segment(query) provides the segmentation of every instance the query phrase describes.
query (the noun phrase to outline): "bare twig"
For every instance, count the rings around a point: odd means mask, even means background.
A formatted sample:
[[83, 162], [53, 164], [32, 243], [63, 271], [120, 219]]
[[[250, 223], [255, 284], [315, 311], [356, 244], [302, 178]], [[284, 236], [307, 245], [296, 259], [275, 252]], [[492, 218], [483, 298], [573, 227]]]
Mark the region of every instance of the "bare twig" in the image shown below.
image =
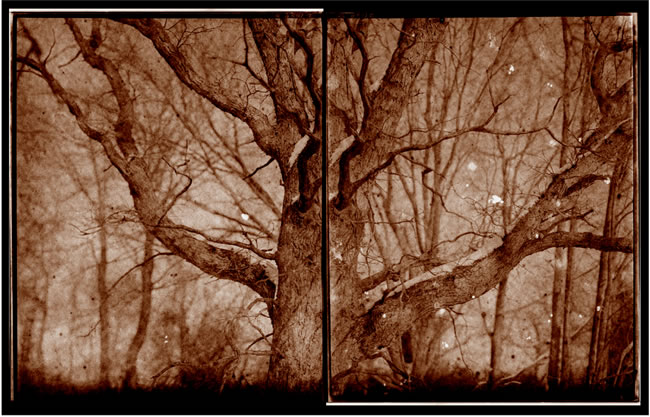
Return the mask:
[[204, 232], [189, 226], [183, 225], [162, 225], [158, 224], [154, 225], [145, 224], [145, 226], [156, 228], [163, 228], [183, 230], [193, 234], [197, 234], [204, 238], [207, 241], [214, 243], [239, 247], [250, 251], [254, 253], [258, 256], [265, 259], [274, 260], [275, 258], [275, 253], [270, 254], [266, 251], [258, 248], [252, 245], [227, 239], [217, 238], [209, 235]]
[[158, 222], [160, 223], [167, 214], [171, 208], [175, 205], [178, 198], [183, 194], [188, 191], [191, 186], [193, 181], [191, 177], [184, 173], [181, 173], [164, 158], [162, 158], [165, 163], [178, 175], [180, 175], [188, 179], [188, 182], [179, 193], [177, 193], [171, 201], [167, 204], [159, 218]]
[[173, 362], [166, 366], [160, 371], [151, 377], [154, 381], [167, 371], [175, 367], [187, 367], [191, 368], [196, 369], [197, 367], [188, 363], [178, 361], [180, 362]]
[[274, 158], [270, 158], [267, 162], [262, 165], [258, 167], [251, 173], [245, 176], [243, 179], [246, 180], [250, 178], [256, 174], [259, 171], [269, 165], [274, 161]]

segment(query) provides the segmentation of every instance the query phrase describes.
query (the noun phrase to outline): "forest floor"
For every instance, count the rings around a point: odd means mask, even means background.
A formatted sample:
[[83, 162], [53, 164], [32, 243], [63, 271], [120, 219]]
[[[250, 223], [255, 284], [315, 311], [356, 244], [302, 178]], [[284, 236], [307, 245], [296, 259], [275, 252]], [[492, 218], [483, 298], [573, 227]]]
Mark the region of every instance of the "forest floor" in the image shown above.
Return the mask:
[[470, 403], [505, 403], [509, 404], [524, 403], [546, 403], [550, 402], [565, 403], [608, 403], [631, 402], [636, 401], [633, 388], [627, 388], [603, 390], [589, 389], [575, 387], [555, 392], [548, 392], [544, 387], [513, 385], [490, 390], [459, 386], [431, 387], [399, 391], [389, 391], [378, 389], [362, 392], [348, 392], [335, 399], [337, 402], [418, 402], [451, 404]]
[[[106, 389], [63, 385], [27, 386], [23, 384], [8, 409], [6, 400], [3, 405], [3, 411], [33, 414], [50, 414], [55, 413], [76, 414], [80, 413], [97, 414], [127, 413], [132, 414], [176, 414], [213, 414], [249, 412], [256, 413], [281, 409], [288, 411], [302, 409], [324, 409], [326, 400], [322, 393], [295, 394], [290, 395], [271, 389], [251, 386], [237, 389], [227, 388], [220, 393], [213, 390], [183, 387], [121, 390], [110, 388]], [[541, 387], [527, 387], [515, 385], [489, 391], [473, 389], [466, 387], [432, 387], [425, 389], [402, 391], [386, 391], [378, 388], [368, 391], [349, 392], [335, 399], [334, 402], [357, 403], [430, 403], [442, 405], [455, 405], [481, 403], [505, 403], [512, 406], [521, 403], [617, 403], [635, 401], [633, 389], [599, 391], [574, 388], [550, 394]]]

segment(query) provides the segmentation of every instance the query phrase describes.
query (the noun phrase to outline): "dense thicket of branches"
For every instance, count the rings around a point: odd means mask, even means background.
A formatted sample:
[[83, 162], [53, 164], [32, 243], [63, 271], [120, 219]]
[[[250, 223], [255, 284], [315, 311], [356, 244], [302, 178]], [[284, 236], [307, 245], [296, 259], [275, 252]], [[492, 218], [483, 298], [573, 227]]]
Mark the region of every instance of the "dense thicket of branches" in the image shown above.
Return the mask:
[[[107, 189], [97, 168], [95, 186], [85, 196], [97, 206], [95, 222], [105, 249], [107, 225], [138, 223], [147, 237], [136, 239], [143, 253], [133, 262], [141, 272], [138, 325], [129, 345], [123, 384], [135, 385], [136, 362], [157, 307], [150, 297], [156, 286], [152, 258], [162, 254], [186, 261], [204, 276], [232, 281], [246, 289], [246, 310], [265, 323], [249, 322], [256, 339], [245, 348], [229, 343], [236, 355], [269, 355], [268, 385], [283, 392], [318, 391], [322, 386], [322, 306], [324, 290], [329, 296], [332, 392], [340, 394], [366, 371], [369, 362], [381, 362], [409, 382], [415, 362], [425, 360], [426, 343], [444, 344], [442, 332], [453, 327], [460, 356], [463, 344], [457, 330], [458, 306], [476, 314], [475, 299], [494, 300], [489, 290], [500, 288], [492, 325], [482, 318], [491, 341], [489, 386], [493, 386], [505, 343], [506, 279], [516, 275], [515, 298], [528, 296], [522, 286], [543, 287], [549, 282], [541, 273], [522, 278], [522, 260], [539, 266], [546, 250], [557, 248], [596, 251], [614, 264], [614, 254], [633, 254], [632, 168], [635, 121], [634, 36], [629, 18], [413, 19], [328, 18], [326, 40], [319, 16], [294, 15], [275, 18], [221, 19], [166, 19], [117, 17], [110, 19], [16, 19], [17, 98], [57, 116], [65, 132], [100, 152], [119, 188], [120, 210], [116, 210], [99, 191]], [[36, 149], [22, 129], [29, 123], [52, 124], [19, 112], [17, 146], [25, 156]], [[611, 273], [598, 284], [598, 312], [614, 294]], [[328, 252], [330, 289], [321, 288], [321, 249]], [[562, 336], [559, 322], [554, 324], [552, 360], [558, 362]], [[106, 270], [98, 269], [99, 299], [108, 299]], [[628, 263], [621, 261], [620, 289], [632, 287]], [[20, 274], [21, 291], [39, 292], [37, 282]], [[100, 301], [101, 330], [110, 328], [105, 301]], [[603, 203], [617, 189], [625, 197], [616, 205]], [[593, 327], [608, 335], [612, 328], [595, 317]], [[323, 221], [328, 227], [328, 248], [321, 248]], [[25, 322], [30, 329], [40, 308], [34, 307]], [[571, 279], [564, 260], [565, 279], [555, 286], [563, 289]], [[326, 92], [321, 77], [326, 42]], [[262, 340], [269, 348], [263, 352], [250, 348]], [[170, 367], [188, 367], [187, 362], [170, 359]], [[604, 362], [624, 362], [625, 356], [612, 356]], [[440, 333], [424, 337], [426, 328], [440, 329]], [[182, 322], [179, 330], [188, 341], [189, 331]], [[452, 321], [443, 322], [439, 312], [446, 312]], [[31, 204], [32, 191], [20, 204]], [[19, 225], [28, 213], [18, 212]], [[107, 266], [103, 250], [99, 265]], [[39, 94], [48, 100], [37, 104]]]
[[[607, 19], [570, 21], [577, 38], [584, 44], [583, 51], [562, 53], [562, 40], [551, 28], [561, 28], [561, 19], [445, 22], [423, 19], [404, 21], [401, 27], [390, 21], [330, 21], [328, 85], [338, 86], [330, 91], [329, 139], [335, 146], [341, 138], [351, 137], [337, 161], [328, 163], [339, 180], [330, 182], [330, 228], [332, 249], [333, 339], [333, 373], [344, 376], [366, 358], [381, 355], [384, 348], [399, 352], [400, 336], [428, 312], [473, 300], [498, 285], [526, 257], [553, 247], [575, 247], [632, 253], [631, 235], [600, 235], [595, 231], [553, 231], [555, 226], [571, 219], [585, 219], [597, 205], [593, 187], [610, 181], [614, 167], [630, 159], [634, 134], [630, 27]], [[374, 274], [358, 274], [357, 259], [365, 246], [363, 220], [380, 225], [382, 218], [373, 207], [382, 208], [395, 234], [392, 244], [400, 247], [399, 257], [381, 261]], [[502, 172], [481, 187], [483, 199], [461, 191], [464, 182], [450, 177], [447, 165], [461, 167], [460, 152], [477, 160], [468, 164], [468, 170], [490, 171], [486, 156], [493, 151], [481, 144], [493, 137], [503, 159]], [[439, 199], [446, 212], [442, 216], [448, 227], [445, 259], [440, 259], [439, 243], [420, 238], [422, 215], [412, 197], [428, 192], [433, 202]], [[399, 219], [412, 229], [407, 234], [417, 239], [415, 248], [407, 244], [390, 215], [389, 201], [400, 187], [413, 208]], [[548, 142], [570, 155], [558, 166], [553, 166], [554, 155], [542, 156]], [[577, 60], [580, 70], [557, 74], [563, 60]], [[567, 103], [564, 112], [574, 124], [563, 128], [559, 102]], [[458, 197], [476, 201], [468, 213], [458, 201]], [[565, 89], [552, 89], [563, 76], [567, 78]], [[450, 215], [466, 220], [464, 225], [448, 219]], [[449, 181], [454, 194], [446, 193], [444, 181]], [[581, 125], [575, 115], [583, 114], [588, 122]], [[495, 212], [489, 205], [504, 208]]]

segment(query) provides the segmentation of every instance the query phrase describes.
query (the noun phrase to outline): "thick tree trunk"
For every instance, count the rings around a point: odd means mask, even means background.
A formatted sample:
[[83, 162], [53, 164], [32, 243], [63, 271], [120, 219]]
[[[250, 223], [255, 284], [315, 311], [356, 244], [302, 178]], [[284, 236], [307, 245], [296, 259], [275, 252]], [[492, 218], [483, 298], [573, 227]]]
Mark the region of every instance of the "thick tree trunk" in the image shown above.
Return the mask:
[[[143, 224], [168, 248], [210, 275], [242, 283], [258, 293], [267, 304], [274, 328], [270, 375], [271, 386], [282, 391], [306, 391], [318, 388], [321, 381], [322, 297], [320, 262], [322, 217], [317, 202], [309, 206], [309, 197], [318, 176], [300, 176], [311, 181], [290, 185], [291, 149], [283, 144], [296, 142], [305, 133], [296, 127], [294, 135], [284, 135], [282, 126], [299, 119], [304, 131], [310, 123], [298, 95], [292, 96], [294, 79], [290, 61], [280, 54], [283, 39], [275, 39], [281, 25], [248, 22], [266, 70], [266, 81], [274, 106], [276, 124], [272, 126], [267, 116], [234, 94], [230, 95], [194, 70], [178, 44], [174, 45], [161, 23], [148, 19], [135, 21], [123, 20], [147, 36], [183, 82], [217, 106], [250, 125], [259, 148], [279, 162], [285, 185], [285, 200], [275, 262], [278, 266], [277, 294], [263, 265], [253, 263], [238, 250], [227, 250], [195, 237], [196, 232], [171, 222], [148, 176], [147, 163], [138, 150], [130, 131], [135, 122], [134, 100], [115, 64], [99, 56], [72, 21], [68, 23], [87, 62], [105, 73], [120, 107], [115, 130], [97, 129], [73, 94], [68, 93], [48, 72], [43, 61], [33, 62], [28, 56], [21, 59], [42, 75], [55, 94], [64, 100], [83, 132], [103, 145], [108, 157], [129, 184], [135, 207]], [[398, 43], [378, 88], [370, 92], [363, 65], [357, 78], [364, 120], [350, 120], [346, 112], [355, 114], [359, 105], [339, 107], [332, 120], [340, 120], [344, 126], [331, 137], [340, 142], [353, 135], [353, 144], [341, 154], [340, 164], [334, 161], [341, 170], [334, 202], [336, 224], [331, 228], [341, 262], [334, 271], [332, 286], [333, 319], [337, 324], [333, 338], [342, 343], [334, 346], [334, 357], [351, 363], [395, 342], [425, 311], [468, 301], [495, 287], [525, 256], [556, 246], [582, 245], [603, 250], [632, 250], [627, 239], [606, 239], [585, 233], [569, 236], [557, 233], [542, 237], [536, 233], [559, 200], [566, 201], [597, 180], [602, 166], [601, 156], [621, 148], [622, 136], [631, 137], [631, 122], [619, 116], [625, 109], [623, 98], [631, 92], [631, 81], [611, 98], [605, 96], [603, 65], [593, 70], [592, 88], [605, 117], [588, 138], [576, 164], [555, 176], [540, 198], [491, 251], [477, 252], [474, 262], [439, 270], [426, 281], [411, 284], [407, 298], [397, 293], [384, 299], [360, 317], [356, 308], [364, 304], [356, 269], [362, 224], [358, 215], [363, 209], [356, 198], [358, 190], [408, 148], [397, 147], [394, 134], [420, 70], [442, 39], [445, 19], [407, 20], [399, 31]], [[346, 68], [342, 77], [337, 76], [338, 94], [344, 95], [351, 74], [347, 72], [351, 39], [331, 37], [333, 70]], [[99, 270], [102, 365], [108, 348], [108, 308], [105, 302], [106, 249], [102, 244], [103, 275]], [[368, 32], [358, 28], [350, 31], [367, 62], [367, 53], [358, 38]], [[345, 49], [338, 60], [336, 50], [347, 42]], [[499, 59], [488, 70], [499, 67], [504, 61]], [[597, 144], [598, 154], [585, 150]], [[305, 168], [298, 156], [298, 170]], [[494, 105], [494, 115], [503, 102]]]
[[321, 257], [321, 216], [319, 204], [315, 204], [305, 213], [301, 213], [294, 204], [288, 203], [285, 195], [285, 205], [278, 245], [277, 257], [278, 273], [278, 288], [272, 315], [273, 333], [273, 342], [269, 373], [270, 388], [284, 393], [318, 393], [322, 387], [322, 310]]
[[331, 207], [329, 219], [330, 257], [330, 298], [331, 336], [332, 362], [331, 367], [332, 377], [336, 380], [340, 373], [355, 368], [362, 358], [358, 342], [349, 336], [349, 331], [363, 311], [363, 301], [365, 296], [360, 285], [360, 280], [356, 268], [363, 231], [362, 212], [355, 205], [351, 205], [340, 212]]
[[141, 303], [138, 324], [137, 328], [126, 355], [125, 364], [125, 374], [122, 383], [123, 388], [127, 387], [134, 388], [137, 382], [136, 366], [138, 355], [146, 337], [147, 330], [151, 309], [152, 285], [152, 278], [154, 267], [154, 261], [149, 259], [153, 254], [153, 245], [154, 239], [152, 235], [146, 233], [144, 247], [143, 264], [141, 268]]

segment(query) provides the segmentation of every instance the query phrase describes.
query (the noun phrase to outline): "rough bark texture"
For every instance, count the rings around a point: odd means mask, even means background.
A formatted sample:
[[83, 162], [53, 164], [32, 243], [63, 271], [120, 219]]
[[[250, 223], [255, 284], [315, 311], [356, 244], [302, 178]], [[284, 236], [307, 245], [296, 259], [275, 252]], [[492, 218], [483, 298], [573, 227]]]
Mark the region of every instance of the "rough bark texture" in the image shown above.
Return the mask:
[[[366, 74], [369, 55], [364, 46], [364, 24], [332, 18], [329, 30], [330, 53], [328, 65], [329, 122], [328, 155], [328, 202], [321, 202], [317, 193], [322, 182], [321, 155], [320, 91], [314, 57], [319, 55], [303, 35], [284, 20], [262, 19], [246, 22], [245, 36], [251, 33], [263, 73], [256, 86], [267, 90], [273, 103], [273, 114], [265, 114], [196, 69], [161, 23], [152, 19], [117, 19], [149, 39], [157, 51], [183, 83], [217, 107], [248, 124], [256, 145], [279, 165], [284, 187], [281, 226], [274, 260], [278, 271], [277, 289], [264, 266], [239, 250], [223, 248], [204, 234], [170, 219], [167, 214], [171, 206], [161, 197], [149, 175], [151, 170], [131, 131], [136, 121], [132, 94], [115, 64], [101, 55], [91, 41], [85, 38], [72, 19], [66, 21], [86, 63], [103, 74], [119, 107], [116, 123], [100, 122], [86, 114], [79, 99], [64, 88], [48, 70], [44, 58], [19, 57], [18, 61], [41, 74], [53, 93], [64, 102], [86, 136], [100, 143], [110, 161], [127, 183], [140, 220], [147, 230], [172, 252], [212, 276], [237, 282], [256, 292], [266, 304], [274, 327], [269, 379], [275, 388], [292, 392], [314, 390], [321, 384], [322, 298], [320, 257], [322, 213], [320, 204], [328, 204], [330, 237], [332, 325], [332, 373], [335, 377], [364, 359], [375, 357], [387, 347], [401, 346], [401, 336], [428, 311], [471, 301], [503, 282], [524, 257], [550, 248], [572, 246], [607, 251], [633, 252], [631, 238], [555, 231], [557, 206], [587, 207], [592, 203], [589, 186], [608, 177], [617, 160], [610, 156], [628, 153], [634, 132], [631, 120], [632, 80], [610, 94], [602, 74], [606, 57], [630, 46], [618, 43], [601, 45], [592, 70], [591, 87], [602, 116], [574, 161], [549, 178], [546, 188], [509, 229], [466, 259], [439, 266], [423, 261], [423, 272], [398, 287], [394, 278], [403, 271], [385, 271], [371, 288], [359, 280], [357, 262], [364, 230], [365, 208], [358, 197], [359, 191], [405, 151], [430, 149], [435, 143], [403, 144], [394, 136], [408, 101], [415, 93], [413, 86], [420, 72], [440, 44], [447, 24], [443, 19], [405, 19], [399, 29], [397, 43], [377, 89], [370, 93]], [[287, 61], [286, 38], [281, 31], [293, 38], [306, 57], [307, 71], [299, 75]], [[493, 102], [493, 113], [476, 125], [455, 133], [485, 132], [503, 103]], [[367, 62], [350, 78], [347, 67], [354, 46]], [[292, 83], [302, 82], [312, 102], [301, 101]], [[358, 95], [346, 95], [342, 87], [351, 78], [357, 83]], [[307, 144], [293, 163], [291, 156], [297, 143], [307, 136]], [[351, 136], [350, 144], [335, 156], [335, 148]], [[370, 289], [378, 289], [379, 297], [370, 296]], [[495, 61], [488, 72], [503, 64]]]
[[[401, 289], [394, 285], [392, 291], [384, 291], [366, 312], [350, 323], [342, 316], [331, 319], [339, 325], [345, 325], [345, 330], [337, 330], [346, 338], [333, 346], [333, 375], [347, 366], [337, 364], [337, 357], [346, 358], [346, 365], [377, 354], [385, 347], [393, 345], [406, 330], [426, 311], [466, 302], [483, 294], [503, 281], [517, 264], [528, 255], [550, 248], [574, 246], [597, 249], [603, 251], [618, 250], [628, 252], [632, 250], [631, 239], [604, 237], [588, 233], [551, 232], [551, 228], [556, 224], [553, 218], [558, 204], [563, 207], [582, 200], [583, 208], [588, 206], [588, 187], [596, 181], [605, 179], [616, 161], [608, 157], [627, 150], [633, 136], [629, 115], [631, 107], [630, 83], [626, 83], [618, 91], [607, 98], [595, 86], [596, 94], [611, 112], [604, 112], [599, 125], [585, 141], [585, 148], [571, 165], [563, 166], [561, 171], [552, 178], [546, 189], [502, 238], [499, 242], [462, 265], [455, 264], [430, 270], [426, 278], [418, 277], [408, 289], [408, 297], [401, 297]], [[389, 166], [398, 150], [387, 148], [387, 141], [382, 141], [382, 134], [390, 131], [391, 119], [395, 125], [401, 114], [402, 98], [397, 91], [406, 92], [417, 72], [417, 59], [425, 59], [422, 55], [411, 56], [403, 71], [395, 69], [404, 50], [401, 45], [409, 42], [404, 35], [412, 32], [413, 22], [405, 21], [396, 49], [391, 60], [391, 70], [385, 74], [377, 94], [368, 101], [367, 119], [354, 124], [334, 110], [330, 119], [336, 125], [336, 118], [342, 118], [340, 125], [348, 128], [338, 135], [352, 134], [355, 139], [338, 160], [338, 181], [329, 181], [338, 185], [332, 213], [354, 205], [354, 196], [357, 190], [378, 171]], [[336, 73], [336, 48], [344, 41], [337, 41], [332, 52], [332, 72]], [[336, 227], [345, 223], [330, 222], [331, 236], [337, 236]], [[354, 303], [333, 298], [334, 303], [349, 305], [348, 310], [353, 310]], [[332, 268], [333, 286], [346, 277], [339, 277]], [[350, 279], [348, 294], [354, 294], [355, 283]], [[399, 84], [396, 90], [382, 88]], [[596, 59], [598, 69], [605, 61]], [[341, 141], [340, 137], [331, 137], [329, 141]], [[439, 32], [430, 28], [431, 37]], [[363, 162], [363, 166], [356, 167], [355, 161]], [[384, 130], [371, 130], [381, 125]], [[380, 116], [375, 123], [372, 116]], [[401, 81], [390, 81], [394, 76]], [[418, 51], [414, 46], [409, 51]], [[375, 112], [375, 105], [381, 109]], [[607, 104], [615, 101], [618, 105]]]
[[277, 261], [279, 281], [276, 302], [279, 307], [273, 314], [273, 343], [270, 370], [270, 380], [274, 388], [286, 392], [313, 391], [321, 387], [322, 375], [322, 290], [320, 268], [321, 226], [320, 209], [316, 204], [306, 213], [301, 213], [292, 205], [287, 205], [283, 214], [283, 222], [279, 240]]
[[[328, 91], [331, 106], [328, 112], [328, 149], [333, 150], [345, 137], [352, 136], [354, 141], [340, 154], [340, 159], [328, 161], [328, 166], [335, 168], [328, 173], [331, 199], [329, 225], [331, 254], [330, 275], [332, 314], [332, 374], [336, 380], [337, 375], [354, 367], [362, 360], [378, 352], [377, 346], [367, 350], [358, 334], [359, 318], [363, 316], [366, 298], [356, 270], [357, 258], [363, 231], [362, 220], [366, 218], [353, 194], [380, 170], [374, 167], [386, 168], [394, 158], [395, 144], [392, 136], [401, 117], [410, 90], [426, 59], [431, 53], [430, 45], [442, 32], [444, 26], [438, 19], [404, 20], [396, 47], [387, 70], [383, 75], [379, 88], [370, 94], [363, 64], [357, 81], [363, 108], [363, 117], [360, 121], [344, 109], [354, 109], [354, 101], [346, 92], [347, 69], [346, 60], [354, 44], [363, 49], [364, 35], [362, 22], [357, 23], [335, 19], [329, 21], [328, 33], [331, 49], [328, 78], [336, 81], [338, 87]], [[400, 337], [407, 329], [396, 330], [396, 337], [380, 347], [399, 351]]]
[[[297, 94], [288, 82], [293, 82], [292, 68], [286, 65], [278, 20], [257, 20], [248, 23], [267, 73], [265, 85], [271, 92], [276, 105], [275, 124], [271, 123], [265, 114], [216, 87], [196, 70], [159, 22], [152, 19], [120, 19], [122, 23], [133, 26], [151, 41], [156, 49], [184, 83], [218, 107], [247, 123], [261, 149], [278, 162], [285, 186], [281, 231], [275, 260], [278, 268], [278, 292], [264, 267], [239, 251], [217, 247], [201, 232], [172, 221], [167, 217], [170, 205], [164, 203], [149, 175], [150, 170], [147, 160], [141, 156], [131, 131], [136, 119], [132, 104], [133, 97], [113, 62], [99, 54], [77, 27], [74, 20], [66, 20], [87, 63], [104, 74], [119, 105], [118, 121], [113, 125], [99, 125], [82, 111], [82, 106], [49, 72], [44, 63], [27, 57], [23, 62], [42, 73], [53, 93], [63, 100], [81, 128], [90, 138], [101, 143], [109, 159], [128, 184], [135, 208], [142, 223], [150, 233], [175, 254], [215, 277], [232, 280], [247, 286], [257, 293], [266, 304], [274, 327], [270, 380], [274, 387], [290, 391], [313, 390], [321, 383], [322, 354], [319, 348], [322, 340], [321, 327], [320, 229], [322, 220], [317, 195], [320, 184], [320, 122], [310, 127], [292, 94]], [[320, 100], [314, 64], [316, 54], [307, 43], [302, 43], [313, 77], [304, 80], [314, 102]], [[290, 159], [293, 148], [305, 134], [310, 140], [295, 162]], [[298, 40], [304, 40], [301, 34], [291, 31]], [[316, 111], [315, 116], [320, 120], [320, 113]], [[320, 103], [312, 103], [318, 110]]]

